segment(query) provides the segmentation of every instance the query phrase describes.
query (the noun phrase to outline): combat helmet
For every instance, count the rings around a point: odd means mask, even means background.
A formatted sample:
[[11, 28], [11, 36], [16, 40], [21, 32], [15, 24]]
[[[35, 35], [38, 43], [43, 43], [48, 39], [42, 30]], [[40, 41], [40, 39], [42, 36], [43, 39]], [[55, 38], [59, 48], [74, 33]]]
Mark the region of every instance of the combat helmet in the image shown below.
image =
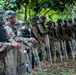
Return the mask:
[[17, 16], [16, 15], [16, 12], [12, 10], [7, 10], [5, 13], [6, 20], [7, 19], [13, 17]]

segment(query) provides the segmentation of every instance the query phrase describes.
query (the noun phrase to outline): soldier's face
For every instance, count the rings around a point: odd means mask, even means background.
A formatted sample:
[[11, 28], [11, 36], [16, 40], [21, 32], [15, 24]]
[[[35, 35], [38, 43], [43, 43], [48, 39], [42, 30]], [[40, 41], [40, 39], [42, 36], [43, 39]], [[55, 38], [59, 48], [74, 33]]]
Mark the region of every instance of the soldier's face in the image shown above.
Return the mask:
[[14, 24], [16, 21], [17, 20], [13, 17], [11, 17], [7, 20], [10, 21], [11, 24]]
[[46, 19], [42, 19], [42, 21], [41, 19], [42, 23], [45, 23]]

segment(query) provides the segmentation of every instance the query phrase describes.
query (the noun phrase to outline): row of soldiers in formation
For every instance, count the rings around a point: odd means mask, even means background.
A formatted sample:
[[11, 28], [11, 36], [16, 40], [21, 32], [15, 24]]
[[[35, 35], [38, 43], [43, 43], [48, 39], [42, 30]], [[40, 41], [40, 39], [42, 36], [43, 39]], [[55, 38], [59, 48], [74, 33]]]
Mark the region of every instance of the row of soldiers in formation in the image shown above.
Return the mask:
[[27, 43], [31, 43], [35, 42], [35, 38], [31, 37], [28, 37], [24, 38], [22, 34], [21, 30], [25, 28], [25, 22], [21, 21], [20, 23], [24, 26], [21, 28], [21, 26], [18, 26], [18, 22], [16, 22], [17, 18], [16, 20], [16, 12], [15, 12], [12, 10], [7, 10], [5, 13], [4, 11], [1, 7], [0, 10], [0, 75], [25, 75], [26, 73], [26, 67], [29, 67], [29, 62], [28, 64], [29, 59], [28, 61], [29, 58], [27, 54], [28, 53], [30, 48], [28, 48], [32, 46], [31, 45]]
[[[34, 65], [36, 65], [40, 71], [42, 70], [42, 66], [40, 62], [47, 61], [52, 65], [53, 61], [54, 61], [55, 63], [58, 58], [61, 59], [62, 62], [64, 56], [65, 60], [69, 60], [68, 59], [71, 54], [73, 58], [75, 58], [76, 40], [76, 18], [73, 19], [73, 23], [71, 18], [67, 21], [62, 19], [58, 19], [56, 24], [50, 20], [46, 22], [46, 18], [45, 16], [41, 16], [40, 18], [37, 16], [32, 16], [30, 23], [22, 21], [17, 20], [16, 17], [16, 12], [12, 10], [7, 10], [5, 13], [4, 11], [1, 7], [0, 10], [0, 75], [25, 75], [27, 71], [28, 72], [32, 75], [31, 70], [34, 69]], [[45, 25], [46, 23], [47, 27]]]

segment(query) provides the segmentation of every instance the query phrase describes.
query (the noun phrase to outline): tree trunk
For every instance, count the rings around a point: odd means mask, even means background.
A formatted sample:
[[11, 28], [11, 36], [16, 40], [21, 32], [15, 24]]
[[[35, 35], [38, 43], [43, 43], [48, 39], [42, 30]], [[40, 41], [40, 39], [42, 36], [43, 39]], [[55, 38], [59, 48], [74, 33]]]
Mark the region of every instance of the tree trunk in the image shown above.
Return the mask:
[[31, 18], [31, 11], [29, 7], [29, 21]]
[[24, 21], [28, 20], [27, 19], [27, 5], [25, 5], [25, 10]]

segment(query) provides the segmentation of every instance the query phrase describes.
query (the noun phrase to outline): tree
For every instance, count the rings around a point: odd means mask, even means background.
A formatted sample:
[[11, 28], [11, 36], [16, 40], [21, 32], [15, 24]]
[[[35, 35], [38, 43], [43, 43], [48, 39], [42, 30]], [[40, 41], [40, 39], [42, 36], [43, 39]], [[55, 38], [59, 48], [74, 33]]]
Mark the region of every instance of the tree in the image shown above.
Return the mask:
[[[76, 0], [3, 0], [5, 1], [1, 0], [3, 1], [2, 5], [3, 3], [2, 7], [3, 6], [5, 10], [12, 9], [16, 11], [20, 9], [22, 8], [20, 7], [24, 7], [25, 9], [24, 13], [25, 11], [25, 18], [24, 18], [26, 21], [27, 17], [27, 9], [32, 9], [35, 13], [36, 14], [40, 13], [40, 11], [44, 8], [46, 10], [46, 8], [50, 8], [48, 9], [50, 10], [45, 12], [45, 14], [51, 10], [58, 11], [56, 10], [60, 10], [62, 13], [66, 7], [67, 4], [68, 6], [72, 4], [74, 5], [75, 1]], [[6, 8], [6, 6], [7, 6], [7, 7]]]

